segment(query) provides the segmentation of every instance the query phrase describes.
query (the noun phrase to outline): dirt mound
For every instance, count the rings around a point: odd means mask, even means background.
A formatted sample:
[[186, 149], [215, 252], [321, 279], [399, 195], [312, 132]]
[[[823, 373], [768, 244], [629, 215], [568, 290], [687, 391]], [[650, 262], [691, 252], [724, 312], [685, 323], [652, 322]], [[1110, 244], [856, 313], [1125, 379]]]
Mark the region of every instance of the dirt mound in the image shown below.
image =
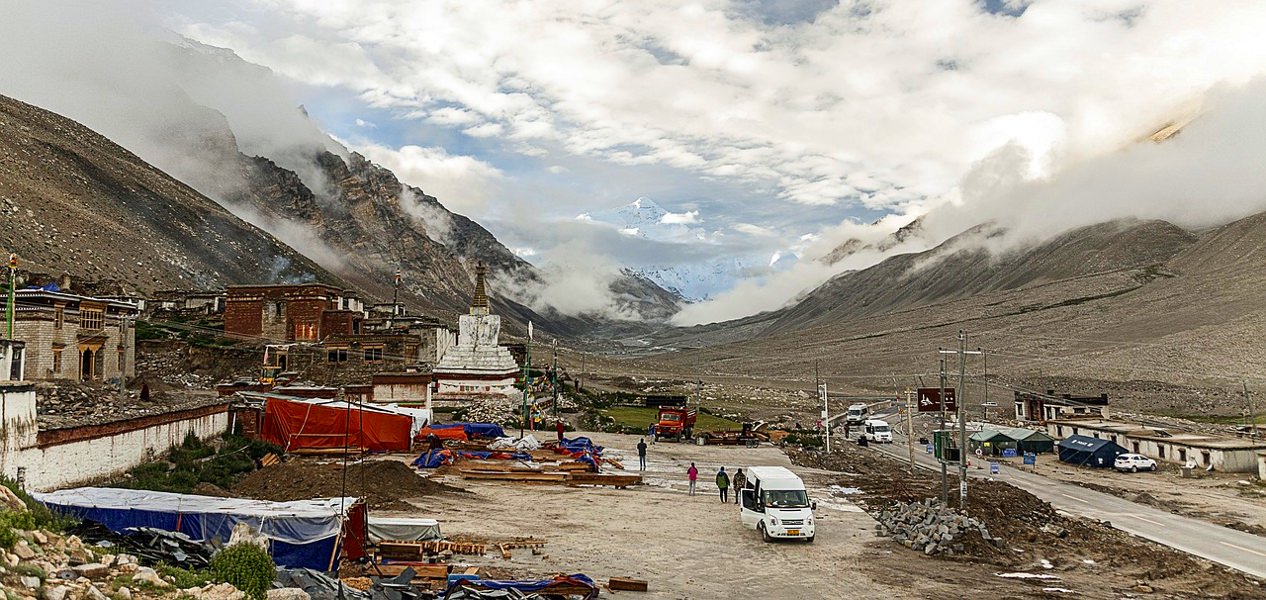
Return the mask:
[[[949, 560], [981, 561], [1016, 570], [1094, 571], [1097, 578], [1109, 571], [1120, 579], [1112, 583], [1126, 589], [1136, 581], [1147, 581], [1156, 590], [1185, 597], [1263, 598], [1262, 590], [1241, 574], [1133, 536], [1099, 522], [1066, 516], [1031, 493], [999, 481], [972, 480], [968, 515], [984, 523], [992, 537], [1002, 540], [1003, 548], [964, 538], [964, 552], [945, 557]], [[940, 496], [939, 475], [920, 470], [911, 476], [906, 465], [854, 446], [844, 445], [841, 451], [828, 455], [819, 451], [791, 450], [787, 452], [795, 463], [840, 472], [835, 484], [862, 489], [863, 493], [849, 497], [873, 514], [897, 502], [916, 502]], [[950, 507], [957, 507], [958, 478], [950, 475]]]
[[348, 465], [345, 478], [342, 463], [300, 459], [292, 460], [253, 472], [231, 489], [235, 494], [251, 498], [278, 501], [289, 501], [321, 497], [335, 497], [343, 495], [365, 497], [370, 508], [382, 510], [409, 510], [414, 508], [407, 499], [451, 493], [468, 493], [464, 490], [429, 480], [420, 476], [404, 463], [391, 460], [378, 460]]
[[227, 497], [235, 497], [232, 492], [212, 483], [206, 482], [199, 482], [192, 490], [192, 494], [206, 496], [229, 498]]

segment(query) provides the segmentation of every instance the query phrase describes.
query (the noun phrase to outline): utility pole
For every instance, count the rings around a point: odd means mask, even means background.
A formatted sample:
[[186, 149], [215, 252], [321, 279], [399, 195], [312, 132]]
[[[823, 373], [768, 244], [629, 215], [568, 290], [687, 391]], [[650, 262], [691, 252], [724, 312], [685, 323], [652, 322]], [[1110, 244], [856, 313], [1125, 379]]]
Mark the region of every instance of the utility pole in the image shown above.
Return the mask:
[[16, 253], [11, 253], [9, 257], [8, 268], [6, 307], [7, 339], [11, 341], [14, 340], [15, 324], [15, 298], [17, 259]]
[[520, 439], [524, 438], [524, 430], [529, 420], [528, 407], [528, 399], [530, 391], [531, 346], [533, 337], [533, 324], [529, 320], [528, 329], [528, 341], [526, 346], [526, 350], [524, 370], [524, 390], [522, 404]]
[[982, 404], [982, 421], [987, 422], [988, 420], [988, 412], [989, 404], [988, 389], [989, 385], [987, 367], [987, 352], [978, 346], [977, 351], [981, 354], [983, 362], [983, 375], [982, 379], [984, 388], [984, 400]]
[[118, 366], [119, 370], [119, 379], [118, 396], [120, 402], [124, 402], [126, 398], [126, 381], [128, 341], [128, 323], [131, 317], [127, 316], [123, 316], [120, 320], [120, 346], [122, 349]]
[[1258, 436], [1258, 430], [1255, 410], [1247, 386], [1246, 382], [1242, 382], [1244, 396], [1248, 412], [1250, 428], [1249, 430], [1251, 439], [1256, 439]]
[[823, 418], [825, 442], [826, 453], [830, 454], [830, 442], [831, 438], [830, 427], [830, 421], [827, 388], [826, 384], [824, 383], [819, 385], [819, 393], [823, 402]]
[[[967, 335], [964, 330], [960, 330], [958, 337], [958, 351], [939, 350], [941, 354], [957, 354], [959, 358], [959, 383], [956, 392], [956, 415], [959, 437], [958, 443], [960, 484], [959, 489], [960, 502], [959, 510], [967, 510], [967, 459], [966, 412], [965, 405], [966, 401], [965, 384], [965, 364], [966, 356], [970, 354], [981, 354], [981, 351], [966, 351]], [[942, 398], [942, 408], [944, 408], [944, 398]]]
[[905, 400], [907, 432], [907, 443], [910, 466], [910, 471], [912, 475], [915, 473], [915, 457], [913, 443], [913, 433], [912, 416], [914, 408], [913, 403], [914, 392], [907, 386], [905, 390]]
[[940, 356], [939, 378], [940, 386], [940, 413], [939, 428], [937, 434], [939, 441], [938, 461], [940, 465], [941, 475], [941, 499], [943, 506], [948, 506], [948, 476], [945, 455], [948, 439], [945, 434], [946, 414], [946, 378], [944, 349], [938, 349]]
[[557, 420], [558, 412], [559, 394], [558, 375], [557, 352], [557, 338], [553, 339], [553, 355], [551, 373], [552, 371], [553, 405], [553, 415]]

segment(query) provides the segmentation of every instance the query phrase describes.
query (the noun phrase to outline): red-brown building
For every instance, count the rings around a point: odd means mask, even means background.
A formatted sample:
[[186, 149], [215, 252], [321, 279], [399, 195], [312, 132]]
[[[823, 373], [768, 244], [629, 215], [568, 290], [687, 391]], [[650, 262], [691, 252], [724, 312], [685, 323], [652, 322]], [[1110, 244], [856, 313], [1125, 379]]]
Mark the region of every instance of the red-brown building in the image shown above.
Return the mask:
[[291, 285], [240, 285], [228, 287], [224, 313], [225, 336], [253, 339], [262, 338], [280, 341], [320, 341], [334, 335], [359, 335], [364, 312], [363, 302], [352, 293], [325, 284], [310, 283]]

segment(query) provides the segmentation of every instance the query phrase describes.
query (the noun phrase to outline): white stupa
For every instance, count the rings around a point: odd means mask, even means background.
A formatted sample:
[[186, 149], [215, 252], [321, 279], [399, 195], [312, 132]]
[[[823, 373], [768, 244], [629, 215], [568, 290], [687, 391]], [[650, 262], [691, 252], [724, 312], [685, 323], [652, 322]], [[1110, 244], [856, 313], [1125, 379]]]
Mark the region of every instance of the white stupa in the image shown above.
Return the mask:
[[514, 384], [520, 368], [508, 350], [498, 344], [501, 317], [490, 313], [485, 281], [486, 268], [481, 262], [476, 269], [476, 286], [469, 313], [459, 316], [459, 333], [457, 344], [448, 348], [433, 371], [439, 394], [499, 394], [514, 396], [518, 394]]

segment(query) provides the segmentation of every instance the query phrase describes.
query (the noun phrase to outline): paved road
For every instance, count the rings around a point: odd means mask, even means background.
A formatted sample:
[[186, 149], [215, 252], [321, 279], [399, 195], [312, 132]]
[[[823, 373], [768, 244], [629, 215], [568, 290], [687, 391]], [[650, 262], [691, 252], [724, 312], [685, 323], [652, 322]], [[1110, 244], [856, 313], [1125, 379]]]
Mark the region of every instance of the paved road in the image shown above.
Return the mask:
[[[1012, 484], [1031, 493], [1070, 514], [1109, 522], [1118, 529], [1261, 578], [1266, 578], [1266, 541], [1262, 537], [1163, 511], [1114, 496], [1016, 469], [1003, 465], [999, 474], [991, 477]], [[899, 437], [893, 445], [873, 445], [869, 447], [904, 461], [909, 461], [904, 437]], [[939, 472], [939, 463], [916, 444], [916, 462], [919, 466]], [[971, 477], [983, 477], [982, 472], [976, 470]], [[956, 472], [956, 466], [951, 466], [951, 473]]]

